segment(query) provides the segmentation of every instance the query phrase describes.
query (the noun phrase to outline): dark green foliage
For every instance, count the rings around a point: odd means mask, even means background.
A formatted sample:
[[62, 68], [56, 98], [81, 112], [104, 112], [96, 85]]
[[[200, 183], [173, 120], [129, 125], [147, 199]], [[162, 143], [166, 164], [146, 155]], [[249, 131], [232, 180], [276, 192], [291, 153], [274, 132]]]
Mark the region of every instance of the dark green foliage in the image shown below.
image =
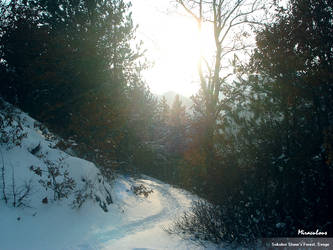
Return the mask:
[[131, 186], [131, 189], [135, 195], [139, 196], [142, 195], [146, 198], [152, 193], [153, 193], [153, 190], [146, 187], [145, 185], [141, 184], [139, 185], [135, 185]]
[[120, 95], [119, 88], [126, 86], [125, 80], [129, 77], [133, 58], [139, 56], [131, 51], [129, 43], [134, 29], [131, 20], [125, 16], [128, 6], [120, 1], [92, 1], [91, 5], [84, 1], [44, 1], [38, 2], [28, 1], [24, 3], [11, 2], [7, 9], [11, 14], [7, 17], [8, 23], [3, 28], [3, 34], [1, 38], [3, 61], [7, 66], [8, 77], [13, 81], [4, 82], [3, 88], [14, 89], [14, 93], [6, 97], [13, 102], [17, 97], [19, 105], [33, 114], [44, 119], [54, 121], [55, 117], [59, 122], [64, 122], [68, 126], [70, 113], [86, 99], [86, 97], [99, 91], [112, 90], [115, 95]]
[[261, 176], [271, 185], [270, 193], [265, 195], [265, 199], [278, 201], [274, 208], [287, 226], [282, 234], [295, 236], [297, 228], [305, 228], [310, 229], [317, 226], [332, 233], [332, 225], [333, 219], [330, 212], [333, 208], [332, 197], [333, 185], [332, 164], [327, 160], [329, 152], [323, 149], [325, 142], [325, 134], [332, 126], [332, 110], [333, 79], [331, 73], [333, 69], [332, 60], [333, 55], [332, 51], [333, 45], [332, 33], [333, 29], [332, 9], [333, 5], [326, 1], [291, 1], [289, 10], [279, 14], [278, 22], [267, 27], [258, 33], [257, 38], [258, 48], [253, 57], [252, 65], [257, 74], [249, 81], [258, 97], [252, 101], [252, 108], [258, 116], [263, 118], [259, 125], [255, 134], [259, 135], [256, 145], [256, 151], [261, 153], [258, 157], [265, 165], [258, 169], [256, 175]]
[[[253, 82], [256, 89], [261, 92], [265, 91], [267, 96], [261, 100], [275, 108], [275, 113], [270, 112], [270, 120], [271, 136], [265, 136], [275, 143], [262, 142], [262, 147], [268, 147], [264, 152], [273, 160], [266, 172], [276, 187], [272, 193], [279, 203], [276, 207], [281, 216], [287, 217], [285, 234], [295, 234], [296, 228], [303, 228], [320, 227], [332, 234], [332, 224], [333, 220], [331, 212], [333, 208], [332, 197], [333, 185], [332, 164], [327, 160], [329, 152], [323, 149], [325, 142], [325, 132], [331, 130], [333, 109], [332, 100], [333, 89], [331, 73], [333, 69], [332, 60], [333, 55], [332, 51], [333, 45], [332, 32], [333, 28], [332, 15], [332, 4], [325, 1], [291, 1], [290, 9], [287, 15], [281, 14], [278, 23], [268, 27], [258, 35], [258, 49], [253, 58], [255, 67], [262, 78]], [[294, 201], [288, 204], [285, 199]]]
[[[304, 1], [292, 0], [287, 10], [281, 10], [276, 17], [276, 21], [257, 32], [257, 45], [248, 68], [248, 78], [234, 83], [230, 91], [231, 102], [224, 104], [223, 111], [217, 124], [219, 130], [211, 139], [204, 137], [208, 134], [204, 121], [199, 116], [196, 123], [192, 123], [192, 141], [190, 154], [183, 168], [185, 173], [185, 185], [209, 200], [212, 204], [194, 204], [192, 212], [183, 216], [175, 225], [175, 229], [189, 233], [196, 233], [201, 240], [208, 239], [219, 242], [236, 242], [247, 245], [258, 238], [269, 237], [296, 237], [299, 229], [310, 231], [318, 229], [332, 235], [333, 187], [332, 143], [333, 109], [333, 67], [332, 63], [333, 51], [333, 4], [328, 1]], [[205, 145], [208, 139], [214, 146], [214, 153], [210, 155], [201, 145]], [[202, 104], [199, 94], [195, 99], [198, 113]], [[210, 221], [221, 223], [215, 226]], [[196, 189], [192, 189], [195, 182]]]
[[22, 122], [13, 108], [9, 105], [8, 105], [0, 99], [0, 106], [1, 104], [0, 111], [0, 144], [6, 145], [7, 148], [11, 148], [15, 146], [21, 146], [22, 140], [22, 139], [26, 137], [28, 135], [23, 130]]
[[[331, 1], [291, 0], [287, 10], [281, 10], [276, 16], [275, 21], [257, 32], [257, 47], [248, 66], [241, 69], [249, 76], [227, 84], [223, 79], [215, 79], [217, 83], [221, 82], [212, 103], [207, 102], [202, 90], [193, 98], [195, 111], [189, 119], [178, 97], [170, 109], [164, 99], [158, 104], [141, 79], [140, 72], [146, 67], [136, 60], [141, 56], [140, 50], [133, 50], [130, 45], [135, 31], [129, 11], [129, 6], [122, 1], [75, 1], [71, 0], [51, 1], [32, 1], [2, 3], [1, 10], [0, 50], [1, 95], [49, 124], [60, 133], [74, 139], [79, 143], [78, 150], [81, 155], [103, 166], [103, 173], [109, 176], [109, 168], [116, 165], [158, 177], [186, 188], [206, 198], [211, 203], [195, 203], [191, 213], [184, 215], [177, 225], [179, 230], [193, 233], [201, 240], [212, 240], [216, 242], [237, 242], [247, 245], [259, 237], [297, 236], [297, 229], [310, 231], [318, 228], [332, 234], [333, 217], [332, 191], [333, 133], [333, 66], [333, 7]], [[83, 191], [78, 193], [74, 206], [80, 207], [92, 194], [88, 182]], [[218, 99], [219, 89], [223, 87], [223, 98]], [[49, 168], [50, 176], [60, 174]], [[42, 175], [39, 169], [34, 169], [35, 174]], [[45, 182], [45, 188], [53, 184]], [[105, 203], [99, 203], [105, 209]]]
[[135, 30], [131, 17], [130, 5], [121, 0], [105, 1], [101, 0], [83, 1], [66, 0], [52, 1], [30, 1], [20, 1], [2, 2], [0, 7], [1, 19], [0, 42], [1, 60], [0, 64], [1, 76], [0, 94], [7, 100], [18, 105], [22, 109], [46, 124], [63, 137], [75, 139], [79, 144], [77, 148], [80, 155], [104, 166], [112, 166], [111, 162], [128, 160], [135, 150], [136, 146], [141, 144], [151, 136], [148, 132], [152, 128], [155, 103], [149, 91], [141, 80], [140, 71], [147, 66], [141, 58], [142, 54], [139, 44], [136, 49], [132, 49]]

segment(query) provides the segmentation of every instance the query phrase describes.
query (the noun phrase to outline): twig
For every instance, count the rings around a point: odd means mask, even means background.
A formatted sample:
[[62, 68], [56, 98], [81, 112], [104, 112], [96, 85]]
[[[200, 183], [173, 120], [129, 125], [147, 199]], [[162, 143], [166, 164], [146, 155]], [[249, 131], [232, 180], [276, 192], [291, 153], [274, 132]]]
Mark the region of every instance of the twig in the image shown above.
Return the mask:
[[26, 182], [24, 187], [23, 190], [21, 190], [19, 194], [20, 196], [17, 202], [17, 207], [23, 206], [28, 207], [30, 207], [26, 204], [25, 204], [24, 200], [28, 197], [32, 188], [32, 182], [31, 180], [28, 182]]
[[6, 196], [5, 189], [5, 168], [3, 155], [1, 149], [0, 151], [2, 159], [2, 176], [3, 192], [3, 197], [5, 201], [6, 205], [8, 201]]
[[14, 172], [14, 168], [12, 165], [12, 186], [13, 202], [13, 207], [16, 207], [16, 192], [15, 183]]

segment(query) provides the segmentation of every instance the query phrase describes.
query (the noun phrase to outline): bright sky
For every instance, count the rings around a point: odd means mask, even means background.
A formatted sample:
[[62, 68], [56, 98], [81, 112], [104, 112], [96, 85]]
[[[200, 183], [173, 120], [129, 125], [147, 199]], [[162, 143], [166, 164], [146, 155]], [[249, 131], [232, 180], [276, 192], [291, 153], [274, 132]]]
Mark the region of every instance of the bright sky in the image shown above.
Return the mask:
[[199, 87], [198, 79], [197, 66], [199, 55], [199, 35], [195, 21], [188, 17], [175, 13], [175, 9], [170, 0], [132, 0], [132, 9], [134, 22], [140, 25], [136, 36], [144, 42], [144, 46], [147, 50], [147, 54], [148, 59], [154, 62], [155, 66], [151, 69], [144, 72], [144, 76], [153, 93], [162, 94], [168, 91], [174, 91], [186, 96], [190, 96], [198, 91]]
[[[144, 42], [144, 46], [147, 50], [146, 57], [155, 63], [154, 67], [146, 71], [143, 75], [153, 93], [162, 94], [168, 91], [173, 91], [188, 97], [196, 93], [199, 89], [199, 84], [197, 66], [201, 47], [206, 59], [213, 55], [215, 45], [212, 37], [211, 28], [208, 24], [203, 26], [203, 34], [199, 34], [195, 20], [191, 17], [185, 14], [183, 8], [175, 8], [175, 0], [131, 0], [134, 23], [140, 25], [136, 37]], [[254, 44], [254, 36], [246, 38], [248, 44]], [[238, 54], [239, 58], [249, 59], [246, 56]], [[287, 0], [283, 0], [282, 3], [286, 4]], [[248, 29], [249, 34], [253, 33]], [[234, 41], [230, 40], [231, 44]], [[234, 55], [230, 54], [231, 58]], [[262, 14], [256, 13], [260, 16]]]

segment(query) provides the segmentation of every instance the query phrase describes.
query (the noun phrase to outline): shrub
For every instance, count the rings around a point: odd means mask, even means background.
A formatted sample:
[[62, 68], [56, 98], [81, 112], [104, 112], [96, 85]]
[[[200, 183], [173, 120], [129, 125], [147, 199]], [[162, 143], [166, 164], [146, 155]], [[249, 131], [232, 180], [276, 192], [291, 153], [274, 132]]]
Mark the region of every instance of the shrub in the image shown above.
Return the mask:
[[6, 170], [3, 155], [1, 150], [0, 152], [2, 161], [1, 174], [1, 179], [2, 197], [6, 204], [10, 201], [12, 203], [13, 207], [19, 207], [28, 206], [29, 201], [29, 197], [31, 193], [32, 189], [32, 181], [30, 180], [25, 182], [24, 184], [17, 187], [16, 182], [14, 170], [13, 166], [12, 169], [12, 173], [11, 184], [9, 188], [11, 187], [11, 191], [8, 191], [8, 186], [6, 175]]
[[90, 179], [87, 177], [82, 177], [81, 180], [84, 184], [81, 188], [75, 191], [75, 197], [72, 203], [72, 208], [80, 209], [84, 202], [85, 202], [90, 199], [96, 201], [103, 210], [104, 212], [108, 212], [108, 210], [107, 206], [113, 203], [112, 197], [110, 192], [105, 184], [104, 178], [100, 175], [98, 175], [98, 178], [94, 181]]
[[83, 187], [75, 192], [75, 197], [72, 204], [72, 208], [77, 208], [77, 209], [81, 208], [81, 207], [85, 201], [89, 199], [93, 199], [94, 189], [94, 184], [91, 179], [85, 178], [81, 178], [82, 182], [84, 182], [84, 183]]
[[246, 247], [252, 247], [256, 239], [255, 233], [258, 233], [258, 225], [259, 221], [256, 217], [260, 216], [260, 212], [256, 216], [248, 214], [249, 212], [245, 206], [241, 208], [236, 206], [215, 205], [202, 200], [192, 202], [191, 209], [175, 220], [170, 228], [166, 229], [167, 233], [180, 235], [184, 238], [188, 238], [204, 245], [208, 241], [218, 244], [224, 243], [229, 244], [236, 243]]
[[[18, 117], [13, 108], [8, 105], [3, 104], [1, 109], [0, 110], [0, 144], [6, 144], [8, 148], [12, 148], [14, 146], [21, 146], [22, 139], [26, 137], [28, 133], [24, 133], [21, 121], [22, 120]], [[0, 102], [2, 102], [1, 99]]]
[[131, 189], [135, 195], [138, 195], [136, 196], [142, 195], [147, 198], [152, 192], [153, 194], [153, 190], [148, 188], [142, 184], [138, 185], [135, 185], [131, 186]]
[[69, 172], [66, 170], [62, 171], [60, 170], [64, 167], [61, 165], [57, 165], [51, 162], [48, 162], [49, 166], [48, 164], [47, 170], [43, 170], [39, 167], [30, 166], [30, 170], [32, 171], [37, 175], [41, 176], [42, 177], [44, 172], [47, 176], [47, 179], [40, 179], [39, 182], [46, 190], [50, 189], [53, 191], [54, 195], [54, 200], [60, 200], [63, 198], [67, 198], [71, 191], [75, 188], [76, 184], [73, 178], [69, 177]]

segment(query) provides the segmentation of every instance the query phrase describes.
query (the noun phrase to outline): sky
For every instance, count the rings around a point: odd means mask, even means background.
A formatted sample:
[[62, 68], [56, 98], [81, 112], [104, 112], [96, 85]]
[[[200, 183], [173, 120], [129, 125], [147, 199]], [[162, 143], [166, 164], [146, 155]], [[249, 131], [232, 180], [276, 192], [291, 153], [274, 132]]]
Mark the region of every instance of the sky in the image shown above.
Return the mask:
[[153, 67], [142, 74], [150, 87], [151, 91], [156, 94], [162, 94], [169, 91], [174, 91], [188, 97], [198, 92], [199, 86], [197, 68], [197, 64], [199, 56], [199, 34], [196, 23], [192, 18], [180, 14], [181, 9], [176, 9], [171, 0], [132, 0], [132, 13], [134, 23], [138, 24], [137, 38], [144, 42], [144, 46], [147, 50], [146, 55], [148, 59], [154, 63]]
[[[191, 17], [180, 7], [176, 8], [175, 4], [176, 0], [131, 0], [132, 4], [132, 15], [134, 23], [139, 25], [137, 32], [137, 39], [144, 41], [144, 47], [147, 51], [146, 56], [148, 60], [153, 62], [154, 66], [147, 71], [143, 72], [143, 76], [149, 86], [151, 91], [156, 94], [162, 94], [169, 91], [173, 91], [188, 97], [194, 94], [199, 90], [198, 64], [201, 47], [203, 55], [206, 59], [213, 55], [215, 46], [212, 37], [212, 27], [208, 24], [203, 24], [203, 32], [200, 34], [197, 27], [196, 21]], [[255, 46], [254, 36], [246, 37], [246, 44]], [[239, 59], [248, 60], [248, 57], [238, 53]], [[282, 0], [279, 4], [286, 6], [287, 0]], [[249, 34], [253, 34], [251, 30], [246, 30]], [[256, 15], [263, 15], [259, 11]]]

